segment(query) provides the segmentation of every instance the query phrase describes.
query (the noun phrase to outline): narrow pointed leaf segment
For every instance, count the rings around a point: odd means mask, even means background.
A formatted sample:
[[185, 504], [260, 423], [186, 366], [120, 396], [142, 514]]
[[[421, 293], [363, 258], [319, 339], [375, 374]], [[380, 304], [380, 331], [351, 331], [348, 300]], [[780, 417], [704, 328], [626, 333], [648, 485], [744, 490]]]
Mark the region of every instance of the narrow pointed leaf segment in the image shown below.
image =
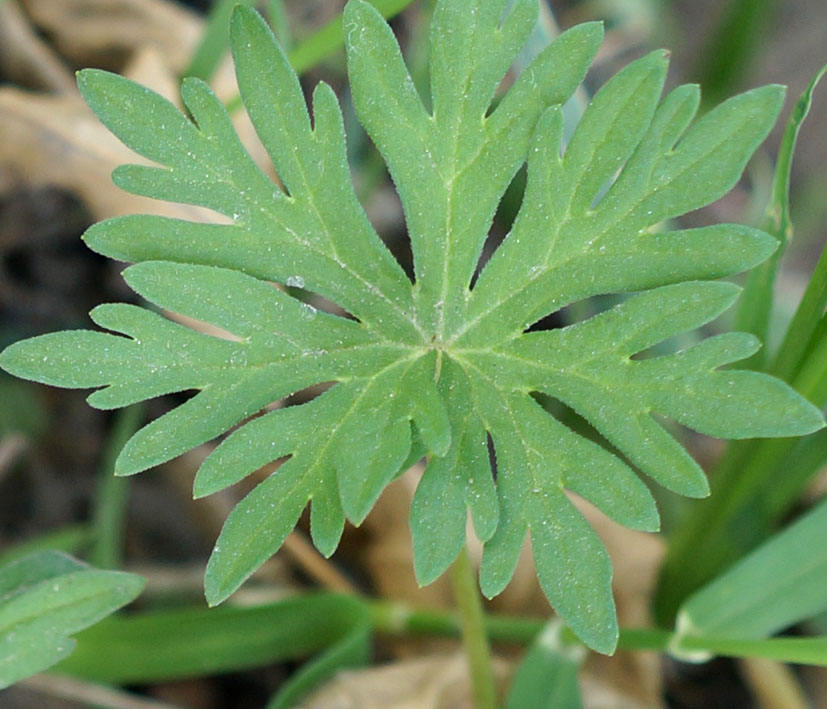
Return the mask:
[[[80, 91], [102, 122], [128, 146], [155, 164], [121, 166], [113, 177], [123, 189], [158, 199], [203, 206], [224, 216], [207, 225], [145, 214], [107, 220], [92, 227], [84, 238], [94, 251], [134, 264], [123, 273], [131, 289], [156, 306], [219, 327], [228, 337], [202, 334], [149, 309], [123, 304], [100, 305], [90, 316], [104, 331], [60, 332], [17, 343], [4, 351], [0, 364], [18, 376], [64, 387], [95, 388], [89, 404], [108, 409], [174, 392], [194, 391], [196, 395], [136, 433], [116, 464], [118, 475], [138, 473], [229, 432], [197, 473], [195, 496], [215, 493], [279, 458], [285, 462], [243, 499], [229, 516], [207, 567], [206, 592], [210, 604], [220, 603], [279, 548], [309, 502], [313, 540], [325, 555], [335, 551], [346, 519], [359, 525], [388, 483], [418, 456], [430, 460], [410, 509], [415, 569], [420, 582], [431, 582], [450, 566], [465, 542], [466, 510], [485, 545], [480, 580], [484, 594], [496, 595], [508, 584], [526, 536], [530, 538], [540, 582], [553, 606], [589, 647], [610, 654], [618, 641], [609, 562], [602, 544], [568, 495], [579, 495], [622, 524], [641, 530], [658, 530], [658, 511], [640, 473], [682, 495], [704, 496], [708, 489], [701, 469], [652, 414], [668, 417], [705, 434], [730, 438], [801, 435], [823, 426], [822, 414], [783, 383], [763, 374], [719, 367], [750, 356], [760, 345], [750, 334], [720, 334], [678, 354], [634, 357], [668, 338], [702, 326], [733, 305], [739, 289], [718, 279], [752, 268], [770, 256], [776, 241], [760, 231], [728, 223], [672, 232], [655, 226], [716, 200], [731, 188], [777, 118], [784, 91], [771, 85], [734, 97], [695, 122], [699, 89], [684, 85], [662, 97], [667, 55], [657, 51], [627, 66], [598, 92], [564, 151], [560, 107], [581, 82], [602, 38], [599, 24], [583, 24], [563, 33], [499, 96], [503, 78], [536, 22], [537, 0], [462, 0], [439, 0], [431, 28], [431, 107], [419, 97], [389, 26], [367, 1], [351, 0], [344, 13], [348, 71], [356, 113], [386, 162], [403, 204], [415, 265], [413, 283], [387, 250], [355, 197], [347, 164], [342, 116], [334, 92], [321, 83], [308, 106], [296, 75], [266, 25], [254, 11], [239, 6], [231, 21], [231, 42], [242, 99], [279, 178], [272, 181], [245, 152], [222, 105], [205, 83], [190, 78], [181, 85], [188, 117], [158, 95], [119, 76], [91, 69], [80, 74]], [[495, 209], [517, 171], [527, 162], [526, 196], [512, 230], [474, 281]], [[602, 294], [631, 294], [618, 307], [563, 329], [528, 332], [532, 323], [576, 301]], [[539, 405], [537, 392], [553, 397], [578, 412], [611, 444], [611, 450], [573, 432]], [[350, 317], [322, 313], [288, 294], [284, 285], [303, 288], [338, 304]], [[269, 406], [300, 390], [326, 383], [325, 392], [300, 405]]]

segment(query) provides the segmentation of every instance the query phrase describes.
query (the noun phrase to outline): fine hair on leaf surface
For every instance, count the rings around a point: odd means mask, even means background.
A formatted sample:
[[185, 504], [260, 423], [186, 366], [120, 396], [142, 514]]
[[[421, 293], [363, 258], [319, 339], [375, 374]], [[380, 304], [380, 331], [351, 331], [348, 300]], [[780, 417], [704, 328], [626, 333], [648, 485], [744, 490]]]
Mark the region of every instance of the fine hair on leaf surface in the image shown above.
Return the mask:
[[[196, 497], [216, 493], [280, 457], [287, 461], [249, 493], [229, 515], [206, 570], [206, 598], [221, 603], [278, 549], [309, 502], [312, 540], [325, 556], [334, 553], [346, 520], [361, 524], [388, 482], [424, 455], [430, 461], [414, 497], [410, 516], [417, 579], [427, 584], [449, 568], [464, 544], [467, 509], [484, 548], [479, 584], [489, 597], [507, 586], [528, 533], [541, 585], [555, 609], [587, 646], [611, 654], [618, 640], [609, 560], [602, 543], [566, 495], [571, 490], [629, 528], [656, 531], [660, 524], [654, 500], [639, 473], [682, 495], [705, 496], [709, 487], [698, 464], [652, 415], [663, 415], [707, 435], [734, 438], [800, 435], [823, 427], [822, 414], [785, 384], [762, 373], [720, 368], [752, 355], [761, 345], [751, 334], [716, 335], [685, 351], [637, 360], [634, 355], [715, 319], [738, 298], [738, 287], [720, 280], [767, 260], [777, 246], [774, 237], [736, 223], [657, 231], [652, 227], [717, 200], [734, 186], [751, 154], [769, 133], [783, 102], [783, 88], [767, 85], [732, 98], [694, 122], [700, 90], [687, 84], [662, 96], [668, 56], [660, 50], [629, 64], [598, 91], [564, 150], [560, 107], [580, 84], [603, 38], [600, 24], [582, 24], [564, 33], [534, 59], [492, 109], [495, 92], [536, 22], [537, 0], [490, 0], [439, 0], [430, 29], [431, 110], [421, 102], [389, 26], [367, 1], [349, 0], [344, 17], [349, 81], [357, 116], [388, 166], [402, 203], [414, 260], [413, 283], [386, 248], [356, 198], [347, 164], [342, 116], [334, 91], [320, 83], [307, 106], [296, 75], [263, 20], [252, 9], [237, 7], [231, 22], [231, 45], [243, 103], [282, 183], [271, 181], [245, 152], [221, 103], [203, 81], [187, 78], [180, 89], [189, 118], [166, 100], [127, 79], [95, 69], [80, 73], [80, 90], [101, 121], [129, 147], [157, 164], [120, 166], [113, 178], [122, 189], [149, 197], [207, 207], [231, 219], [230, 224], [199, 224], [151, 215], [123, 216], [94, 225], [83, 238], [94, 251], [132, 264], [123, 274], [130, 288], [155, 306], [222, 328], [233, 340], [204, 335], [143, 307], [108, 303], [90, 314], [104, 331], [57, 332], [15, 344], [2, 353], [1, 366], [19, 376], [64, 387], [95, 388], [89, 404], [108, 409], [175, 392], [196, 390], [196, 395], [139, 431], [125, 446], [115, 468], [119, 476], [142, 472], [234, 429], [202, 464], [195, 482]], [[519, 169], [527, 163], [526, 195], [509, 235], [473, 280], [497, 205]], [[618, 306], [563, 329], [526, 332], [542, 318], [586, 297], [630, 293]], [[566, 427], [536, 403], [537, 392], [553, 397], [583, 416], [630, 464]], [[321, 312], [284, 291], [296, 284], [342, 307], [352, 318]], [[313, 400], [256, 415], [273, 402], [318, 383], [333, 384]], [[489, 463], [488, 436], [496, 452], [496, 482]]]

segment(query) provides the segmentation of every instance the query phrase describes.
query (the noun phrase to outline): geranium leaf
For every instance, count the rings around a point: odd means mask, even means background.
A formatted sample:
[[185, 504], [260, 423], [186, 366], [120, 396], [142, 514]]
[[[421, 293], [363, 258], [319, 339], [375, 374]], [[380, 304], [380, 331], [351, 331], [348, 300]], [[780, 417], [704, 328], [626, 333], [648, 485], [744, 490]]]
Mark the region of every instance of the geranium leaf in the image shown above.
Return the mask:
[[[89, 403], [107, 409], [174, 392], [195, 391], [196, 395], [139, 431], [123, 449], [116, 473], [135, 474], [233, 430], [202, 464], [193, 489], [198, 497], [219, 491], [266, 465], [281, 461], [231, 512], [207, 567], [206, 590], [209, 603], [220, 603], [278, 549], [309, 502], [312, 538], [323, 555], [334, 553], [346, 519], [361, 524], [388, 483], [423, 455], [429, 461], [410, 509], [415, 571], [420, 583], [429, 583], [451, 565], [465, 542], [467, 511], [484, 546], [480, 586], [493, 596], [509, 582], [526, 535], [530, 538], [541, 584], [555, 608], [588, 646], [610, 653], [618, 640], [609, 559], [599, 539], [570, 500], [574, 492], [625, 526], [658, 530], [658, 510], [639, 472], [682, 495], [703, 496], [709, 491], [702, 470], [657, 419], [660, 415], [710, 435], [733, 438], [800, 435], [823, 427], [822, 414], [785, 384], [764, 374], [720, 368], [749, 356], [761, 345], [751, 334], [721, 334], [675, 354], [652, 356], [650, 349], [677, 335], [704, 326], [732, 305], [740, 291], [721, 279], [767, 260], [777, 243], [761, 231], [731, 223], [665, 231], [659, 224], [708, 204], [730, 189], [776, 119], [784, 92], [772, 85], [734, 97], [692, 124], [699, 103], [698, 87], [681, 85], [662, 99], [667, 53], [656, 51], [628, 65], [598, 92], [564, 150], [560, 108], [583, 78], [603, 36], [599, 24], [575, 26], [546, 48], [504, 92], [500, 85], [536, 20], [536, 0], [439, 0], [431, 27], [431, 107], [417, 93], [392, 32], [375, 8], [362, 0], [349, 0], [344, 19], [348, 70], [356, 114], [386, 162], [402, 202], [414, 259], [413, 283], [375, 232], [355, 196], [348, 170], [342, 116], [331, 88], [317, 86], [310, 107], [283, 52], [257, 13], [239, 6], [232, 17], [231, 42], [242, 99], [280, 180], [269, 180], [243, 149], [224, 108], [204, 82], [188, 79], [181, 87], [189, 118], [161, 97], [123, 78], [97, 70], [81, 72], [79, 83], [88, 104], [122, 141], [158, 166], [124, 166], [115, 172], [116, 183], [137, 194], [211, 208], [230, 223], [200, 224], [148, 215], [119, 217], [93, 226], [84, 238], [95, 251], [136, 264], [125, 271], [127, 283], [151, 304], [214, 326], [207, 335], [137, 305], [103, 305], [91, 312], [95, 322], [113, 334], [81, 331], [46, 335], [8, 347], [0, 361], [13, 374], [60, 386], [97, 388]], [[527, 163], [526, 193], [512, 229], [474, 281], [495, 210], [516, 173]], [[620, 305], [557, 330], [536, 330], [535, 323], [577, 301], [604, 294], [625, 294]], [[539, 405], [540, 393], [563, 403], [587, 420], [611, 446], [585, 439]], [[334, 302], [340, 315], [321, 312], [294, 296], [296, 287]], [[290, 396], [319, 384], [324, 392], [298, 404]]]

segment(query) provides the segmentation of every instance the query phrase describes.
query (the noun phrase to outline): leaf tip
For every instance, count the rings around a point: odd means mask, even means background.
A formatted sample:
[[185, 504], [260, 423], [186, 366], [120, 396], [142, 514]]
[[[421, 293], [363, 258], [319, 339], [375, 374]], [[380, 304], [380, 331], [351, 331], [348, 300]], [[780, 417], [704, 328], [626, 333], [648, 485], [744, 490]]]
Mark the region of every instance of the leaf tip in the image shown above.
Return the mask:
[[346, 15], [348, 13], [352, 14], [356, 12], [360, 12], [375, 10], [372, 4], [363, 0], [348, 0], [343, 11]]
[[360, 527], [365, 520], [373, 505], [373, 502], [355, 501], [351, 501], [349, 505], [344, 508], [345, 510], [347, 519], [356, 527]]
[[241, 3], [236, 5], [230, 18], [229, 34], [231, 47], [235, 61], [238, 62], [239, 50], [244, 49], [248, 54], [251, 48], [258, 43], [258, 39], [253, 39], [253, 34], [261, 37], [262, 33], [271, 37], [273, 42], [280, 46], [262, 17], [253, 7]]
[[680, 490], [680, 494], [684, 496], [696, 499], [701, 499], [709, 497], [711, 492], [708, 480], [705, 475], [700, 475], [695, 478], [687, 482], [686, 486]]
[[647, 509], [640, 519], [635, 527], [631, 527], [643, 532], [652, 533], [658, 533], [661, 529], [661, 519], [657, 507], [653, 505], [651, 509]]
[[778, 99], [782, 100], [786, 95], [787, 91], [787, 87], [782, 84], [767, 84], [764, 88], [770, 93], [775, 95]]
[[121, 271], [121, 276], [126, 284], [135, 292], [141, 293], [141, 288], [151, 276], [155, 262], [143, 262], [131, 265]]
[[15, 345], [12, 344], [0, 351], [0, 368], [11, 374], [15, 373], [9, 368], [13, 366], [14, 356], [13, 349]]
[[564, 34], [573, 36], [582, 35], [585, 43], [594, 47], [595, 51], [599, 45], [603, 40], [605, 33], [605, 23], [602, 21], [590, 21], [578, 24], [567, 30]]
[[447, 455], [450, 449], [452, 437], [450, 427], [448, 427], [439, 431], [437, 436], [431, 441], [430, 441], [433, 454], [438, 457], [443, 457]]
[[725, 311], [733, 305], [739, 297], [743, 290], [743, 287], [729, 281], [712, 281], [706, 283], [709, 287], [709, 292], [717, 292], [721, 313]]
[[421, 557], [424, 555], [414, 553], [414, 564], [413, 562], [415, 580], [419, 588], [423, 588], [431, 584], [441, 576], [444, 570], [437, 567], [432, 560], [426, 560]]
[[96, 253], [100, 253], [102, 239], [101, 226], [105, 222], [98, 222], [84, 231], [81, 238], [88, 248]]
[[428, 569], [424, 567], [423, 563], [414, 550], [413, 561], [413, 565], [414, 577], [418, 587], [421, 589], [430, 584], [429, 578]]
[[220, 598], [216, 596], [209, 594], [211, 593], [205, 589], [205, 597], [207, 604], [209, 608], [214, 608], [221, 604], [225, 599]]
[[601, 654], [608, 656], [613, 656], [617, 648], [619, 637], [619, 630], [616, 624], [609, 628], [607, 633], [590, 639], [590, 641], [585, 643], [593, 650]]
[[117, 457], [114, 468], [114, 475], [117, 477], [129, 477], [144, 471], [151, 467], [133, 459], [130, 454], [130, 442], [129, 440]]
[[[346, 29], [365, 24], [371, 20], [375, 21], [378, 20], [384, 23], [384, 20], [373, 5], [363, 0], [349, 0], [343, 11], [343, 22]], [[346, 46], [351, 46], [350, 37], [346, 32], [345, 42]]]
[[240, 27], [245, 23], [256, 22], [261, 19], [259, 13], [254, 9], [242, 3], [240, 3], [235, 5], [232, 12], [230, 22], [231, 28], [236, 27]]
[[193, 484], [192, 493], [193, 500], [201, 499], [210, 495], [216, 491], [211, 489], [211, 486], [204, 482], [201, 472], [203, 465], [202, 465], [195, 477]]
[[765, 231], [755, 229], [751, 231], [755, 244], [754, 264], [752, 261], [749, 267], [751, 268], [765, 261], [777, 251], [780, 246], [780, 241], [773, 235]]
[[191, 108], [191, 105], [198, 96], [211, 92], [208, 84], [199, 77], [188, 76], [181, 79], [180, 92], [185, 105]]
[[819, 431], [827, 427], [827, 422], [824, 413], [817, 407], [805, 399], [806, 404], [801, 419], [801, 426], [804, 431], [801, 435], [808, 435]]
[[205, 597], [208, 607], [214, 608], [226, 601], [235, 589], [233, 588], [227, 588], [226, 580], [217, 573], [215, 568], [219, 547], [217, 543], [207, 564], [204, 581], [204, 591]]
[[619, 641], [620, 632], [613, 599], [611, 605], [611, 612], [601, 622], [585, 623], [579, 618], [572, 618], [571, 622], [563, 615], [563, 620], [581, 641], [590, 649], [598, 653], [608, 656], [614, 655]]
[[480, 570], [479, 577], [479, 583], [480, 591], [487, 600], [491, 600], [500, 594], [504, 589], [508, 581], [507, 579], [496, 578], [493, 574], [486, 572], [485, 557], [483, 557], [483, 564]]
[[[740, 96], [755, 104], [764, 106], [766, 110], [765, 114], [770, 126], [774, 123], [783, 106], [787, 90], [786, 86], [779, 84], [768, 84], [748, 91]], [[732, 100], [738, 100], [741, 97], [737, 96]]]
[[650, 52], [637, 61], [641, 64], [648, 67], [648, 71], [656, 75], [665, 75], [668, 67], [671, 56], [671, 51], [664, 49], [658, 49]]
[[330, 84], [324, 81], [319, 81], [313, 91], [312, 97], [314, 112], [314, 117], [320, 111], [334, 107], [338, 109], [339, 105], [337, 96]]
[[583, 22], [576, 26], [580, 29], [580, 31], [592, 33], [593, 32], [602, 36], [605, 31], [605, 22], [602, 20], [592, 20], [594, 21]]
[[108, 571], [107, 573], [111, 574], [111, 578], [118, 580], [118, 590], [127, 603], [137, 597], [145, 588], [147, 584], [147, 579], [140, 575], [135, 573], [118, 571]]
[[338, 540], [330, 542], [324, 543], [318, 540], [314, 540], [314, 546], [324, 559], [330, 559], [333, 555], [338, 547]]
[[114, 82], [120, 85], [131, 83], [128, 79], [102, 69], [86, 68], [77, 72], [76, 81], [80, 94], [89, 107], [100, 117], [97, 107], [107, 100], [106, 96], [108, 92], [103, 84], [109, 83], [110, 88]]
[[34, 355], [37, 353], [31, 349], [32, 341], [37, 338], [31, 338], [12, 343], [0, 352], [0, 368], [10, 374], [17, 377], [31, 380], [35, 379], [35, 374]]
[[80, 70], [76, 71], [75, 75], [77, 84], [81, 94], [85, 96], [85, 91], [95, 80], [101, 73], [106, 73], [99, 69], [85, 68]]

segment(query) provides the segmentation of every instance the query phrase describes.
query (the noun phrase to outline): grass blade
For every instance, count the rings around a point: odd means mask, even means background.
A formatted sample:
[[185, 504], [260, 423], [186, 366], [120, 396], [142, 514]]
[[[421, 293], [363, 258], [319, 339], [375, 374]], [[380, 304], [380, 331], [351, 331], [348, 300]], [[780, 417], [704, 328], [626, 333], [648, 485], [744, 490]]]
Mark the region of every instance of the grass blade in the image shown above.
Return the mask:
[[222, 57], [226, 52], [229, 46], [229, 24], [232, 13], [236, 5], [241, 4], [248, 6], [256, 5], [256, 0], [215, 0], [210, 12], [204, 34], [187, 68], [182, 72], [182, 77], [195, 77], [206, 81], [210, 80]]
[[764, 658], [786, 663], [827, 666], [827, 636], [809, 637], [785, 637], [755, 640], [732, 639], [709, 636], [695, 637], [688, 636], [682, 639], [679, 645], [672, 648], [672, 653], [679, 657], [696, 657], [700, 654], [744, 658]]
[[[827, 304], [827, 248], [820, 258], [797, 310], [787, 331], [769, 371], [783, 379], [791, 381], [800, 367], [822, 318]], [[799, 128], [810, 108], [814, 91], [818, 83], [827, 71], [826, 64], [815, 75], [797, 103], [790, 120], [779, 155], [779, 165], [782, 160], [790, 162]], [[789, 169], [785, 177], [785, 185], [775, 184], [773, 191], [773, 201], [780, 205], [771, 213], [773, 217], [778, 219], [779, 228], [783, 230], [788, 241], [792, 228], [789, 218]], [[781, 199], [780, 193], [782, 188], [786, 194], [786, 200]]]
[[827, 550], [822, 543], [827, 533], [827, 500], [750, 554], [731, 569], [691, 596], [682, 607], [678, 617], [678, 644], [683, 636], [725, 636], [748, 639], [764, 637], [811, 617], [827, 609]]
[[129, 480], [114, 476], [115, 462], [120, 451], [126, 443], [139, 428], [142, 416], [143, 406], [133, 406], [122, 410], [117, 416], [109, 437], [100, 470], [94, 514], [94, 542], [89, 558], [92, 564], [98, 567], [115, 569], [121, 566], [123, 551], [123, 542], [129, 493]]
[[[330, 56], [342, 47], [344, 41], [343, 18], [340, 14], [319, 30], [295, 46], [294, 50], [290, 52], [289, 58], [297, 73], [302, 73]], [[372, 0], [371, 3], [380, 13], [386, 19], [394, 16], [411, 4], [412, 0]]]
[[506, 709], [521, 709], [525, 707], [534, 707], [538, 709], [556, 709], [560, 707], [579, 709], [582, 705], [578, 681], [578, 670], [586, 654], [584, 648], [579, 645], [566, 646], [561, 636], [562, 627], [558, 619], [549, 623], [538, 636], [525, 655], [518, 668], [508, 696]]
[[821, 255], [796, 312], [780, 347], [774, 362], [769, 371], [782, 379], [791, 380], [801, 368], [808, 349], [812, 346], [812, 339], [819, 327], [827, 301], [827, 247]]
[[288, 709], [297, 706], [298, 700], [317, 686], [333, 676], [340, 670], [347, 668], [363, 667], [369, 663], [371, 653], [372, 635], [370, 625], [359, 626], [329, 647], [319, 656], [305, 665], [290, 677], [268, 704], [266, 709]]
[[[795, 148], [801, 126], [810, 110], [816, 85], [827, 70], [825, 65], [813, 78], [806, 90], [799, 97], [790, 115], [778, 153], [778, 161], [775, 168], [769, 202], [764, 213], [762, 228], [778, 240], [779, 246], [771, 258], [750, 272], [741, 301], [737, 321], [738, 330], [754, 333], [763, 343], [768, 343], [770, 314], [772, 310], [773, 292], [779, 264], [793, 236], [793, 226], [790, 216], [790, 176]], [[745, 363], [755, 369], [766, 369], [767, 352], [765, 346]], [[786, 345], [789, 349], [792, 342], [788, 337]]]
[[747, 73], [755, 58], [766, 35], [766, 30], [773, 15], [779, 4], [777, 0], [730, 0], [723, 11], [723, 15], [704, 51], [699, 55], [704, 58], [700, 73], [700, 82], [704, 89], [704, 99], [707, 105], [712, 105], [725, 98], [738, 88], [738, 84]]
[[356, 598], [330, 594], [310, 594], [302, 597], [254, 607], [193, 608], [163, 611], [126, 618], [112, 618], [78, 635], [76, 652], [59, 666], [60, 671], [90, 680], [117, 684], [151, 682], [171, 678], [192, 677], [255, 667], [287, 659], [299, 659], [321, 651], [339, 641], [368, 618], [366, 606]]
[[[738, 329], [751, 332], [767, 344], [770, 315], [772, 308], [774, 286], [780, 261], [793, 236], [793, 226], [790, 216], [790, 181], [792, 161], [800, 128], [810, 109], [815, 88], [827, 70], [826, 64], [813, 78], [807, 88], [799, 97], [788, 120], [780, 147], [772, 184], [770, 200], [766, 208], [762, 228], [778, 240], [779, 248], [770, 259], [750, 272], [742, 298], [737, 320]], [[772, 372], [790, 382], [794, 369], [786, 371], [802, 355], [807, 343], [798, 340], [810, 322], [809, 316], [793, 333], [791, 328], [779, 353], [783, 360], [775, 364]], [[767, 360], [766, 346], [746, 362], [752, 368], [765, 369]]]

